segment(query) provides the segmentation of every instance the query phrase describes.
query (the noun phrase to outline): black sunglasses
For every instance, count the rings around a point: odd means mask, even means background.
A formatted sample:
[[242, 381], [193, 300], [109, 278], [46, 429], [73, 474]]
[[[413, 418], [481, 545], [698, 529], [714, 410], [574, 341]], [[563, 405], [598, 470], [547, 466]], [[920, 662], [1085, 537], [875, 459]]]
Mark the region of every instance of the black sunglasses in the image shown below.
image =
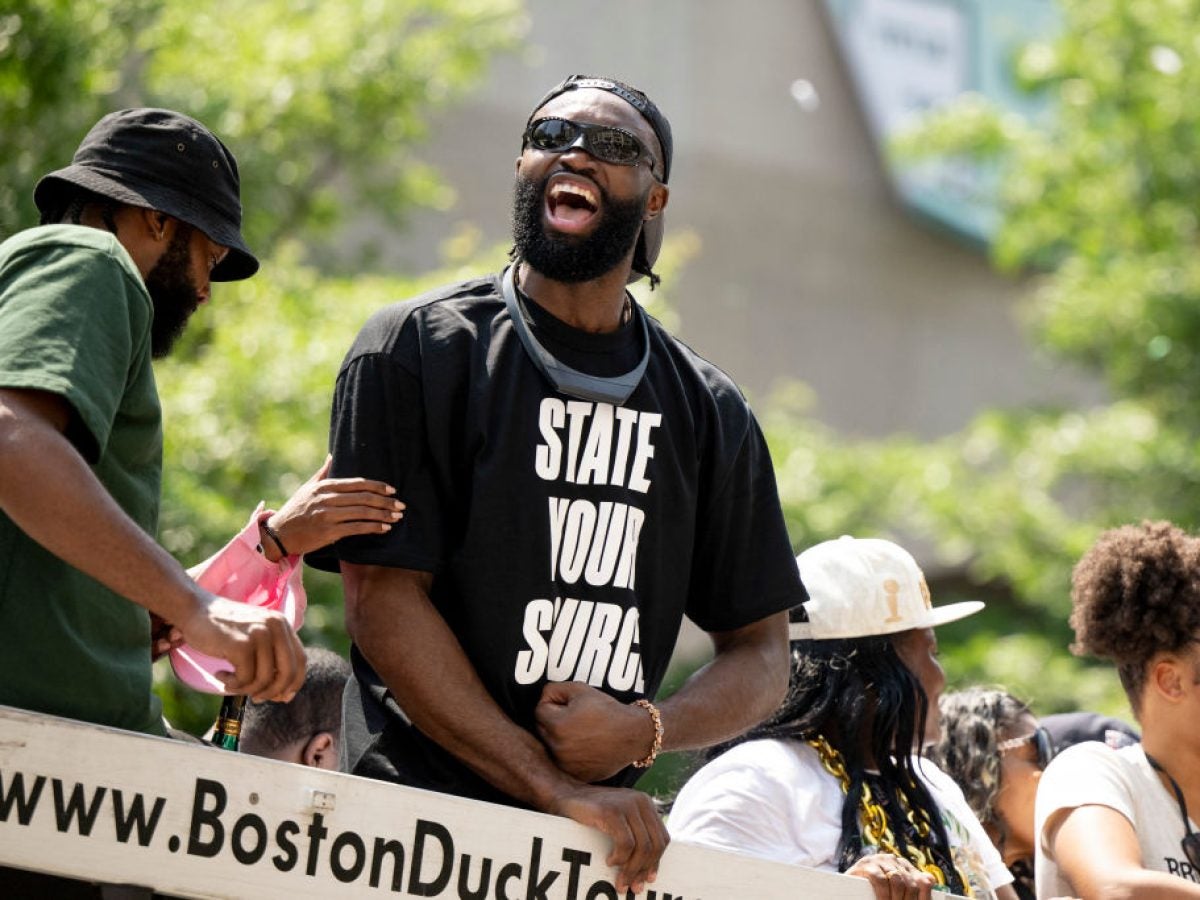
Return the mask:
[[1150, 754], [1145, 753], [1147, 760], [1154, 769], [1166, 776], [1172, 787], [1178, 802], [1185, 832], [1185, 836], [1181, 840], [1181, 848], [1188, 860], [1194, 868], [1200, 869], [1200, 835], [1192, 830], [1184, 796], [1179, 786], [1175, 780]]
[[631, 132], [619, 127], [577, 122], [555, 117], [546, 117], [531, 122], [523, 136], [523, 149], [530, 146], [545, 152], [562, 153], [578, 145], [591, 155], [604, 162], [618, 165], [635, 166], [645, 158], [653, 175], [654, 160], [641, 140]]
[[1049, 734], [1045, 728], [1038, 726], [1032, 733], [1024, 736], [1003, 741], [997, 744], [997, 751], [1001, 755], [1026, 744], [1031, 742], [1035, 745], [1037, 767], [1043, 770], [1048, 766], [1055, 754], [1054, 746]]

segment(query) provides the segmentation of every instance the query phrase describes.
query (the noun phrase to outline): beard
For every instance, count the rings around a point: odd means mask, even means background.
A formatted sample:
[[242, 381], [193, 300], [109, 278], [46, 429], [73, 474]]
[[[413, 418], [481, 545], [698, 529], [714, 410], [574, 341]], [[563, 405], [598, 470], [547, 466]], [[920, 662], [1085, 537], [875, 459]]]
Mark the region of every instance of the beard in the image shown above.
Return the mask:
[[200, 304], [200, 297], [190, 271], [190, 247], [192, 228], [181, 224], [164, 253], [146, 276], [145, 283], [153, 304], [154, 313], [151, 329], [151, 358], [160, 359], [167, 355], [183, 331], [188, 320]]
[[548, 279], [568, 283], [591, 281], [609, 272], [620, 263], [634, 246], [642, 226], [647, 194], [624, 201], [611, 200], [602, 190], [598, 224], [590, 234], [584, 236], [566, 235], [548, 232], [542, 221], [545, 192], [550, 175], [536, 182], [518, 174], [515, 181], [512, 223], [516, 254]]

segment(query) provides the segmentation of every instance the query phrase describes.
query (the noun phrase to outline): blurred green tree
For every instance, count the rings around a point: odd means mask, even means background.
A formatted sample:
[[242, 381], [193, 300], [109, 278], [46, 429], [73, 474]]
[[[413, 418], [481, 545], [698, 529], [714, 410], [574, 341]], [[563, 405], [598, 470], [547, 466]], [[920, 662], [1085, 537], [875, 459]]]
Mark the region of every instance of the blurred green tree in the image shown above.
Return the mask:
[[[205, 122], [235, 151], [241, 168], [246, 238], [263, 260], [262, 273], [248, 282], [218, 286], [173, 356], [157, 366], [167, 428], [161, 540], [183, 563], [195, 563], [219, 547], [243, 523], [260, 498], [277, 506], [323, 461], [333, 376], [356, 330], [375, 308], [453, 276], [445, 270], [422, 281], [370, 274], [348, 279], [337, 272], [362, 267], [359, 255], [339, 250], [337, 228], [364, 212], [389, 225], [399, 225], [415, 207], [445, 206], [453, 197], [432, 168], [415, 156], [430, 117], [480, 83], [494, 54], [515, 49], [526, 27], [520, 0], [378, 0], [342, 5], [305, 0], [265, 0], [236, 9], [212, 0], [88, 0], [14, 0], [0, 11], [0, 238], [37, 222], [30, 194], [38, 176], [69, 162], [71, 151], [94, 121], [111, 109], [142, 105], [178, 108]], [[339, 584], [313, 574], [304, 640], [344, 648]], [[160, 664], [157, 683], [173, 722], [196, 731], [211, 723], [216, 700], [181, 689]], [[490, 251], [471, 267], [499, 265], [500, 251]]]
[[116, 107], [112, 99], [124, 82], [123, 72], [137, 26], [158, 4], [158, 0], [91, 0], [85, 5], [63, 0], [8, 0], [0, 10], [0, 240], [38, 220], [31, 196], [34, 183], [43, 173], [68, 163], [72, 151], [88, 128], [105, 112]]
[[239, 149], [248, 234], [255, 246], [273, 247], [283, 238], [300, 238], [324, 270], [340, 261], [325, 239], [352, 214], [358, 217], [369, 211], [385, 224], [399, 225], [414, 207], [446, 207], [454, 198], [434, 170], [413, 152], [426, 137], [429, 117], [479, 84], [494, 53], [513, 48], [524, 29], [520, 0], [373, 0], [351, 4], [333, 4], [311, 0], [272, 0], [245, 5], [233, 17], [227, 4], [207, 0], [189, 3], [165, 2], [150, 26], [139, 31], [136, 45], [142, 57], [141, 79], [159, 103], [190, 111]]
[[414, 207], [447, 205], [453, 198], [434, 170], [413, 153], [425, 136], [429, 117], [479, 84], [494, 53], [515, 48], [526, 27], [520, 0], [381, 0], [340, 6], [308, 0], [265, 0], [232, 10], [215, 0], [91, 0], [83, 4], [60, 0], [13, 0], [0, 11], [0, 239], [36, 220], [30, 188], [40, 174], [65, 164], [82, 135], [102, 113], [125, 106], [158, 105], [184, 110], [207, 124], [231, 146], [240, 161], [248, 241], [267, 256], [284, 237], [298, 238], [327, 265], [339, 261], [325, 239], [351, 214], [374, 213], [384, 222], [399, 223]]
[[1200, 522], [1200, 268], [1196, 198], [1200, 192], [1200, 109], [1193, 100], [1200, 83], [1200, 44], [1195, 40], [1198, 0], [1059, 0], [1064, 22], [1059, 35], [1027, 46], [1015, 61], [1017, 77], [1029, 90], [1049, 93], [1055, 113], [1034, 127], [972, 95], [933, 115], [892, 150], [908, 155], [959, 154], [994, 160], [1002, 172], [1004, 223], [992, 249], [999, 268], [1033, 274], [1033, 289], [1023, 311], [1038, 349], [1095, 374], [1107, 387], [1109, 402], [1087, 410], [1026, 409], [986, 411], [960, 433], [926, 446], [905, 439], [845, 447], [792, 416], [772, 429], [794, 541], [832, 537], [839, 529], [870, 527], [928, 544], [930, 561], [966, 571], [971, 592], [988, 592], [994, 607], [983, 621], [968, 628], [948, 627], [942, 641], [952, 679], [1001, 682], [1036, 699], [1044, 712], [1088, 704], [1128, 715], [1112, 672], [1067, 657], [1070, 570], [1101, 529], [1127, 522], [1163, 518], [1195, 531]]

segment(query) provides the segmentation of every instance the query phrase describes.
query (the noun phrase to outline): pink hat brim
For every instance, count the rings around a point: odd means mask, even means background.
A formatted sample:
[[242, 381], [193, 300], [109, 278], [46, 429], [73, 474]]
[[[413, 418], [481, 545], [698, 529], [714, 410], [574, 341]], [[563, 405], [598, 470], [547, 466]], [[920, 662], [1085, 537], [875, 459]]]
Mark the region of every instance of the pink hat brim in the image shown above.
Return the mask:
[[[288, 558], [275, 565], [268, 563], [239, 536], [212, 558], [203, 564], [198, 575], [193, 573], [199, 585], [219, 596], [282, 613], [294, 629], [298, 630], [303, 622], [307, 601], [301, 578], [302, 568], [297, 557]], [[216, 674], [233, 672], [234, 668], [226, 659], [211, 656], [185, 644], [170, 652], [170, 661], [175, 674], [183, 683], [200, 692], [220, 694], [229, 693]]]

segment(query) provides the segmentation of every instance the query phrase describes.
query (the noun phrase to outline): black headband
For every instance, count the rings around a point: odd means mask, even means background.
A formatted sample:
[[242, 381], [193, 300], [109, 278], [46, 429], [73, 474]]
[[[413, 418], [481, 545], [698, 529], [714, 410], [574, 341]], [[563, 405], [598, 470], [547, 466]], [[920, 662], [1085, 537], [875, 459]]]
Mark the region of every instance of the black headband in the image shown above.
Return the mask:
[[571, 75], [553, 88], [536, 104], [526, 123], [526, 129], [538, 111], [554, 98], [570, 90], [591, 88], [607, 91], [619, 97], [639, 112], [655, 133], [662, 151], [663, 183], [667, 182], [669, 178], [673, 148], [671, 130], [668, 120], [647, 96], [635, 88], [613, 79], [583, 75]]

